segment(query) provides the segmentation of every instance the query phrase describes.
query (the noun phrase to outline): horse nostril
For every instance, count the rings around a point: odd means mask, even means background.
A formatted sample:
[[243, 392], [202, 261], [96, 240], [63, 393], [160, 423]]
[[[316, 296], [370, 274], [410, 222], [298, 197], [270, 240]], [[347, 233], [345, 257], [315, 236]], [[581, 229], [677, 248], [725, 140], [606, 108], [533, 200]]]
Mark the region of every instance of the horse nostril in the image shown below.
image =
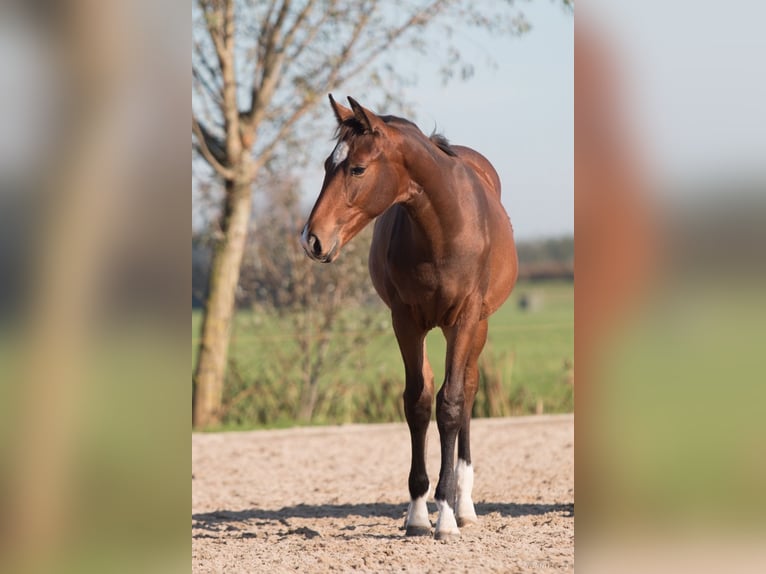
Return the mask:
[[321, 243], [316, 235], [310, 234], [308, 238], [308, 244], [311, 251], [314, 256], [318, 257], [322, 254]]

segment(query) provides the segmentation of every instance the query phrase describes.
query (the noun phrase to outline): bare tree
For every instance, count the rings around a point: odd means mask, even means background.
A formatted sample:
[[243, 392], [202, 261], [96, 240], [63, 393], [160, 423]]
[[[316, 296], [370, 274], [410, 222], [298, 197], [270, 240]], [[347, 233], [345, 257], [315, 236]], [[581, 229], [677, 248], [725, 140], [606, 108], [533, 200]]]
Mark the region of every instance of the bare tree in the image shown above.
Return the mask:
[[396, 70], [382, 59], [396, 49], [426, 50], [425, 29], [441, 26], [439, 57], [444, 61], [434, 63], [447, 76], [469, 77], [473, 69], [454, 46], [453, 23], [499, 34], [518, 34], [529, 27], [521, 14], [509, 7], [513, 2], [482, 4], [481, 10], [467, 0], [417, 0], [384, 2], [380, 0], [198, 0], [192, 11], [193, 27], [192, 80], [193, 84], [192, 146], [198, 158], [202, 158], [216, 178], [223, 182], [223, 207], [214, 249], [198, 357], [194, 378], [193, 425], [198, 428], [218, 422], [231, 320], [252, 205], [251, 187], [263, 169], [279, 158], [300, 161], [307, 147], [299, 143], [306, 116], [328, 92], [356, 81], [375, 86], [381, 95], [394, 98], [401, 79]]

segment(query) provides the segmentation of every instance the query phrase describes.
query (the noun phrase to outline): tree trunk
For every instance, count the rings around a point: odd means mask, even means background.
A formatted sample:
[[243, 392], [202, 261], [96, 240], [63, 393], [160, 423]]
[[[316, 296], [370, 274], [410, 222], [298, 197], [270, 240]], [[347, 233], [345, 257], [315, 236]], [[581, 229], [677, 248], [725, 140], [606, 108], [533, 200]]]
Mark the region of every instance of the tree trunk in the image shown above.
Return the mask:
[[197, 366], [194, 377], [193, 410], [192, 424], [194, 428], [200, 429], [220, 422], [223, 385], [226, 368], [232, 316], [235, 308], [235, 297], [238, 284], [240, 268], [246, 242], [252, 202], [251, 187], [254, 176], [248, 166], [244, 166], [235, 180], [226, 182], [226, 211], [223, 218], [223, 238], [215, 247], [210, 271], [208, 294], [205, 308]]

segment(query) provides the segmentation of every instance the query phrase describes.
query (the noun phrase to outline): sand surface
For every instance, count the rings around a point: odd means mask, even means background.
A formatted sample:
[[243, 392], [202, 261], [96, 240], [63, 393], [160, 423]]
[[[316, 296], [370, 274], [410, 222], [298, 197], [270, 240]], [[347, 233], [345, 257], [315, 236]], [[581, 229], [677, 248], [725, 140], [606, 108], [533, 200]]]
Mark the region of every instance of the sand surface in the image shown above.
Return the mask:
[[[406, 424], [364, 425], [192, 435], [192, 566], [194, 572], [466, 572], [574, 572], [574, 419], [572, 414], [474, 420], [472, 428], [472, 449], [475, 478], [473, 497], [480, 524], [462, 529], [461, 539], [449, 542], [423, 537], [404, 537], [403, 525], [408, 501], [409, 437]], [[434, 490], [439, 468], [438, 433], [433, 422], [429, 431], [428, 470]], [[429, 502], [432, 525], [436, 519], [435, 503]]]

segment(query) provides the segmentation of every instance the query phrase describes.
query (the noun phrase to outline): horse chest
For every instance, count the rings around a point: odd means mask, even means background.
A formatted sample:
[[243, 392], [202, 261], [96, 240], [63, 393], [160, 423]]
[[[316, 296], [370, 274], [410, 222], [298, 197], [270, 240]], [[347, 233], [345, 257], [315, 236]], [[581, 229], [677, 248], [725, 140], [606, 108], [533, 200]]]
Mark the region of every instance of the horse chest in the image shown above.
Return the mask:
[[397, 263], [389, 262], [388, 268], [389, 276], [400, 295], [406, 296], [411, 292], [414, 298], [416, 294], [422, 297], [424, 293], [433, 295], [440, 291], [443, 286], [443, 277], [436, 264], [428, 262], [423, 262], [417, 263], [405, 261]]
[[463, 266], [442, 262], [414, 261], [409, 258], [397, 262], [389, 261], [387, 276], [395, 293], [395, 299], [411, 308], [424, 328], [449, 325], [454, 322], [456, 309], [461, 308], [467, 296], [476, 293], [479, 282], [476, 273], [466, 270]]

